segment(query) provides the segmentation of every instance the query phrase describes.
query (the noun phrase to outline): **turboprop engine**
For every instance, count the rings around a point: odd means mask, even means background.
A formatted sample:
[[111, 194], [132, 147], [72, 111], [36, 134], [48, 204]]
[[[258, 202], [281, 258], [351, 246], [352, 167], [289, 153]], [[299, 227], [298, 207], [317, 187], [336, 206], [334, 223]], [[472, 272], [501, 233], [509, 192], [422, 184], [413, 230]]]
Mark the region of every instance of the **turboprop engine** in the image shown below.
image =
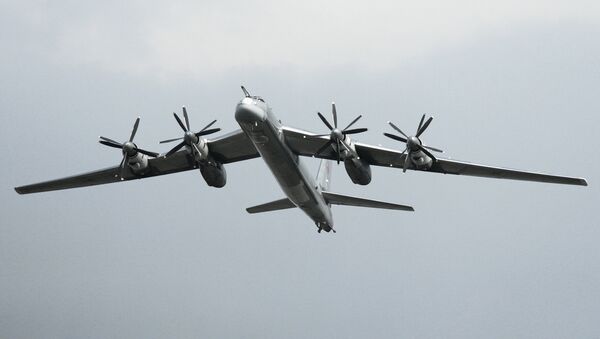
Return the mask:
[[329, 128], [330, 132], [326, 134], [315, 135], [315, 137], [321, 137], [328, 136], [329, 140], [314, 154], [317, 156], [329, 149], [330, 147], [334, 148], [338, 164], [343, 160], [347, 173], [353, 183], [363, 185], [369, 184], [371, 180], [371, 174], [370, 165], [359, 157], [355, 149], [354, 144], [350, 137], [351, 134], [359, 134], [368, 130], [365, 128], [358, 128], [350, 129], [363, 115], [359, 115], [344, 128], [342, 129], [338, 127], [338, 120], [336, 107], [335, 103], [332, 103], [332, 109], [333, 125], [319, 112], [317, 114], [323, 123]]
[[177, 138], [162, 141], [159, 143], [167, 143], [179, 140], [183, 140], [179, 144], [174, 147], [164, 155], [167, 157], [172, 155], [185, 146], [200, 169], [200, 171], [207, 184], [210, 186], [219, 188], [225, 186], [226, 182], [226, 171], [222, 164], [214, 160], [210, 155], [206, 139], [201, 137], [220, 131], [220, 128], [215, 128], [209, 129], [216, 121], [215, 119], [198, 132], [192, 132], [190, 128], [189, 116], [185, 107], [182, 107], [183, 113], [185, 121], [185, 125], [181, 120], [177, 114], [173, 113], [175, 119], [184, 132], [184, 136]]
[[402, 153], [404, 158], [403, 167], [404, 173], [410, 167], [417, 169], [429, 169], [437, 159], [429, 150], [442, 153], [442, 150], [434, 147], [424, 145], [420, 138], [423, 133], [428, 127], [434, 118], [432, 116], [425, 122], [425, 114], [423, 114], [416, 132], [415, 136], [409, 136], [393, 123], [388, 121], [388, 124], [403, 136], [388, 133], [384, 133], [384, 135], [392, 139], [405, 143], [406, 147]]
[[148, 168], [148, 157], [140, 153], [136, 153], [133, 157], [127, 157], [126, 163], [133, 173], [138, 174], [144, 174]]
[[138, 117], [135, 122], [130, 136], [129, 140], [123, 143], [118, 142], [106, 137], [100, 136], [100, 143], [107, 146], [120, 149], [122, 150], [123, 156], [122, 160], [120, 164], [121, 170], [121, 177], [123, 177], [123, 171], [126, 164], [134, 174], [144, 174], [148, 168], [148, 156], [156, 157], [160, 154], [139, 148], [133, 141], [138, 129], [140, 118]]

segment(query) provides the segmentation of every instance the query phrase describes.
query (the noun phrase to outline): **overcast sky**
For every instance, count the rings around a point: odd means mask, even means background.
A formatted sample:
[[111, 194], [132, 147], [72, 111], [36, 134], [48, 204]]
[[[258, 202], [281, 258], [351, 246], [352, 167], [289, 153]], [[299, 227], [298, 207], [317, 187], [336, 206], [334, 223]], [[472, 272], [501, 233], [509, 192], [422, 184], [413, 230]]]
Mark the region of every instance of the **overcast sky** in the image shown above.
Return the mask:
[[[587, 338], [600, 336], [600, 243], [598, 128], [600, 120], [600, 7], [599, 1], [419, 1], [373, 1], [352, 4], [347, 1], [182, 1], [156, 2], [0, 1], [0, 136], [3, 158], [0, 181], [0, 338], [283, 338], [394, 338], [403, 337], [436, 338]], [[413, 213], [334, 206], [337, 234], [318, 234], [313, 224], [299, 209], [249, 216], [244, 208], [284, 196], [261, 159], [227, 165], [228, 185], [223, 189], [208, 188], [197, 171], [133, 182], [18, 197], [12, 187], [119, 164], [120, 152], [97, 144], [98, 135], [125, 140], [137, 115], [143, 118], [135, 141], [145, 149], [167, 151], [158, 141], [181, 133], [171, 114], [187, 104], [193, 126], [201, 127], [214, 118], [225, 132], [238, 128], [232, 114], [241, 95], [240, 83], [267, 100], [283, 123], [324, 133], [316, 111], [328, 112], [335, 99], [342, 123], [363, 113], [359, 126], [370, 128], [359, 141], [399, 148], [403, 147], [383, 136], [388, 119], [408, 130], [415, 129], [423, 112], [436, 116], [423, 138], [428, 144], [445, 149], [445, 156], [481, 163], [588, 178], [588, 188], [398, 171], [374, 167], [370, 186], [354, 186], [341, 166], [334, 168], [332, 191], [415, 206]], [[316, 173], [318, 161], [306, 159]]]

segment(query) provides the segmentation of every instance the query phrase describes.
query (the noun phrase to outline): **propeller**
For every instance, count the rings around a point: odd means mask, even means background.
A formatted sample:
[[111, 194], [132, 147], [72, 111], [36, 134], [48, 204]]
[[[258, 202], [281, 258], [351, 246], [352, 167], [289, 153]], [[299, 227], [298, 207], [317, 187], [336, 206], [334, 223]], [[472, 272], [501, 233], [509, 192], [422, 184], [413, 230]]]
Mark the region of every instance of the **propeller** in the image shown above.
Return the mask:
[[135, 156], [138, 152], [152, 157], [156, 157], [160, 154], [153, 152], [149, 151], [139, 148], [133, 141], [138, 129], [140, 118], [138, 117], [135, 122], [130, 136], [129, 140], [123, 143], [118, 142], [112, 139], [101, 136], [100, 137], [99, 143], [109, 147], [121, 149], [123, 154], [123, 158], [120, 164], [122, 170], [128, 157]]
[[181, 128], [184, 132], [184, 136], [177, 138], [160, 141], [160, 143], [168, 143], [179, 140], [184, 140], [178, 144], [165, 154], [165, 156], [169, 156], [176, 152], [184, 146], [186, 145], [191, 147], [193, 153], [201, 153], [197, 145], [200, 136], [208, 135], [217, 132], [221, 130], [220, 128], [216, 128], [208, 129], [218, 120], [214, 120], [211, 122], [198, 132], [192, 132], [190, 128], [190, 124], [188, 114], [185, 106], [182, 107], [183, 113], [185, 124], [184, 124], [176, 113], [173, 113], [175, 119]]
[[336, 107], [334, 102], [332, 104], [333, 127], [329, 122], [320, 112], [317, 113], [322, 122], [330, 129], [330, 133], [326, 134], [316, 135], [316, 137], [330, 136], [329, 141], [320, 148], [314, 155], [315, 156], [319, 155], [327, 149], [331, 144], [336, 144], [337, 154], [337, 162], [339, 165], [341, 158], [341, 147], [343, 146], [346, 150], [350, 151], [347, 146], [343, 141], [346, 135], [353, 134], [358, 134], [367, 131], [367, 128], [360, 128], [350, 129], [362, 116], [361, 114], [357, 117], [343, 129], [339, 130], [338, 125], [337, 112]]
[[392, 122], [387, 123], [395, 130], [400, 133], [403, 137], [393, 134], [388, 133], [384, 133], [385, 136], [398, 141], [405, 143], [406, 147], [402, 153], [402, 155], [408, 152], [405, 158], [403, 166], [403, 172], [406, 172], [410, 161], [410, 153], [418, 151], [421, 151], [435, 161], [436, 159], [434, 155], [429, 152], [429, 150], [442, 153], [442, 150], [434, 147], [424, 145], [420, 139], [420, 137], [425, 131], [429, 126], [433, 119], [433, 117], [429, 117], [425, 122], [425, 114], [423, 114], [416, 132], [415, 136], [408, 136], [399, 128]]

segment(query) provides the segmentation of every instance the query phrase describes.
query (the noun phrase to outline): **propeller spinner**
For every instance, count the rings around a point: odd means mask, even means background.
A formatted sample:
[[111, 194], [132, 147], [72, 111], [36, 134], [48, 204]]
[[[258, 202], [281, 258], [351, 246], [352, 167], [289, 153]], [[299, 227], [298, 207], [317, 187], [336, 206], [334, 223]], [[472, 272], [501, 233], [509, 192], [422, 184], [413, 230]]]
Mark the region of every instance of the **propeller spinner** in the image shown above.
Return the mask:
[[208, 135], [219, 131], [222, 129], [218, 128], [208, 129], [218, 120], [214, 120], [203, 128], [203, 129], [195, 133], [190, 130], [190, 124], [188, 114], [185, 106], [182, 108], [185, 121], [185, 126], [184, 124], [176, 113], [173, 113], [175, 119], [181, 128], [184, 132], [184, 136], [177, 138], [160, 141], [160, 143], [167, 143], [183, 139], [183, 141], [178, 144], [165, 154], [165, 156], [169, 156], [176, 152], [184, 146], [186, 145], [190, 147], [193, 153], [201, 153], [197, 145], [200, 136]]
[[329, 136], [329, 141], [322, 146], [314, 155], [315, 157], [323, 152], [332, 144], [336, 144], [337, 156], [337, 162], [339, 165], [341, 158], [341, 147], [343, 146], [346, 150], [350, 151], [347, 146], [343, 141], [346, 135], [362, 133], [368, 130], [365, 128], [360, 128], [350, 129], [362, 116], [361, 114], [357, 117], [343, 129], [339, 130], [338, 125], [337, 112], [336, 108], [335, 103], [332, 103], [332, 114], [334, 123], [333, 127], [326, 118], [319, 112], [317, 113], [319, 117], [326, 126], [330, 129], [330, 133], [326, 134], [317, 135], [317, 137]]
[[399, 128], [391, 122], [387, 122], [390, 126], [404, 136], [403, 137], [393, 134], [388, 133], [384, 133], [384, 135], [392, 139], [405, 143], [406, 147], [402, 153], [402, 156], [408, 152], [405, 158], [403, 166], [403, 172], [406, 172], [411, 158], [410, 155], [412, 152], [421, 151], [435, 161], [436, 160], [435, 156], [428, 151], [429, 150], [437, 152], [443, 152], [442, 150], [434, 147], [424, 145], [420, 139], [420, 137], [428, 127], [432, 121], [434, 117], [430, 117], [424, 124], [425, 118], [425, 114], [423, 114], [417, 129], [416, 135], [412, 136], [408, 136]]
[[106, 137], [100, 136], [99, 143], [110, 147], [117, 148], [121, 149], [123, 154], [123, 158], [120, 164], [122, 170], [128, 157], [134, 157], [137, 153], [141, 153], [152, 157], [156, 157], [160, 154], [154, 152], [148, 151], [137, 147], [137, 146], [133, 141], [138, 129], [140, 118], [138, 117], [135, 122], [130, 136], [129, 140], [123, 143], [118, 142]]

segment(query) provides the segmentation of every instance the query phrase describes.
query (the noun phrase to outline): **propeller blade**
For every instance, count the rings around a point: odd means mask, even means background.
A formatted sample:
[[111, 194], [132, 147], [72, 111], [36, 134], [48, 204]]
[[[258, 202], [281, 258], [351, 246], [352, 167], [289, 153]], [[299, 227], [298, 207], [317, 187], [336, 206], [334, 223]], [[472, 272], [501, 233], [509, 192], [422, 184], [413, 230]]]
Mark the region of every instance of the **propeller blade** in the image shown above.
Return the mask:
[[178, 151], [180, 149], [185, 145], [185, 142], [181, 142], [181, 143], [175, 146], [175, 147], [165, 154], [165, 157], [167, 157]]
[[184, 132], [187, 132], [188, 131], [183, 123], [176, 113], [173, 113], [174, 116], [176, 120]]
[[217, 120], [213, 120], [212, 122], [207, 125], [202, 129], [201, 128], [200, 132], [204, 131], [210, 127], [215, 123], [217, 122]]
[[407, 149], [405, 149], [402, 154], [405, 154], [405, 160], [403, 166], [403, 173], [405, 173], [408, 167], [410, 160], [410, 153], [406, 153]]
[[215, 133], [221, 130], [220, 128], [216, 128], [212, 129], [210, 129], [204, 130], [196, 133], [194, 134], [198, 137], [205, 135], [208, 135], [214, 133]]
[[135, 136], [139, 125], [140, 119], [140, 117], [138, 117], [135, 122], [134, 125], [133, 129], [131, 133], [131, 135], [129, 139], [129, 142], [132, 142]]
[[336, 139], [337, 145], [337, 163], [339, 166], [340, 160], [340, 140], [338, 139]]
[[119, 166], [120, 168], [120, 176], [121, 180], [123, 179], [124, 169], [125, 171], [125, 166], [127, 158], [127, 156], [125, 153], [124, 155], [121, 162]]
[[331, 130], [333, 130], [334, 129], [324, 116], [319, 112], [317, 113], [319, 117], [327, 127]]
[[436, 157], [427, 150], [422, 146], [421, 145], [417, 145], [420, 151], [421, 150], [423, 152], [435, 161], [437, 160]]
[[115, 148], [122, 149], [123, 146], [120, 144], [115, 143], [102, 140], [100, 140], [99, 143], [100, 143], [107, 146]]
[[402, 142], [407, 143], [407, 139], [401, 137], [393, 134], [387, 133], [383, 133], [385, 136], [398, 141]]
[[355, 118], [352, 122], [345, 127], [342, 131], [346, 131], [347, 130], [354, 124], [363, 116], [361, 115], [359, 115], [359, 116]]
[[333, 142], [332, 140], [328, 140], [314, 155], [315, 156], [319, 155], [327, 149]]
[[189, 119], [186, 107], [184, 105], [182, 108], [185, 121], [188, 132], [190, 130], [190, 126]]
[[422, 126], [426, 115], [424, 114], [423, 114], [418, 127], [417, 130], [416, 134], [417, 133], [418, 133]]
[[340, 141], [341, 145], [349, 152], [351, 152], [350, 148], [344, 143], [346, 142]]
[[198, 153], [196, 154], [201, 154], [200, 150], [199, 149], [195, 143], [193, 143], [192, 146], [193, 152]]
[[423, 147], [432, 151], [439, 152], [439, 153], [443, 153], [443, 150], [433, 147], [429, 146], [422, 145], [422, 147]]
[[116, 141], [102, 136], [99, 136], [100, 139], [110, 142], [112, 142], [112, 143], [121, 145], [122, 143]]
[[135, 148], [136, 151], [143, 154], [150, 156], [155, 158], [159, 156], [159, 154], [154, 152], [153, 152], [138, 148]]
[[183, 137], [181, 137], [177, 138], [171, 139], [160, 141], [159, 144], [168, 143], [179, 140], [183, 139]]
[[337, 119], [337, 112], [336, 107], [334, 102], [332, 102], [332, 112], [334, 123], [335, 128], [339, 127], [338, 126]]
[[388, 124], [394, 129], [404, 136], [406, 138], [408, 138], [408, 136], [394, 124], [392, 122], [388, 121]]
[[365, 128], [358, 128], [354, 129], [346, 130], [342, 132], [344, 135], [349, 134], [356, 134], [365, 132], [369, 129]]
[[430, 117], [425, 123], [419, 130], [417, 134], [416, 135], [417, 138], [426, 130], [433, 119], [433, 117]]

